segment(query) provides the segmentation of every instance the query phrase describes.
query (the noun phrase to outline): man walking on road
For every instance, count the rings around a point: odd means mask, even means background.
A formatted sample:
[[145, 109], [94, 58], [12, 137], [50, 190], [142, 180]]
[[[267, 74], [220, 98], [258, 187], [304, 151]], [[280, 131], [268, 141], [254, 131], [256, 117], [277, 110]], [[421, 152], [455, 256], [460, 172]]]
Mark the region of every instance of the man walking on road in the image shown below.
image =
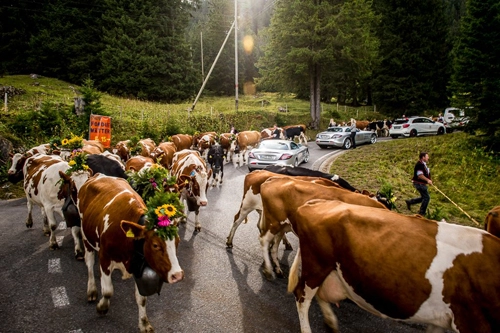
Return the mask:
[[405, 200], [408, 209], [411, 211], [411, 205], [421, 203], [419, 211], [419, 215], [425, 216], [428, 205], [430, 201], [430, 197], [427, 186], [428, 184], [432, 185], [430, 170], [427, 166], [427, 163], [429, 159], [429, 155], [425, 152], [421, 152], [419, 156], [419, 161], [415, 165], [414, 170], [414, 174], [412, 179], [413, 185], [417, 190], [420, 194], [420, 197], [415, 198], [407, 200]]

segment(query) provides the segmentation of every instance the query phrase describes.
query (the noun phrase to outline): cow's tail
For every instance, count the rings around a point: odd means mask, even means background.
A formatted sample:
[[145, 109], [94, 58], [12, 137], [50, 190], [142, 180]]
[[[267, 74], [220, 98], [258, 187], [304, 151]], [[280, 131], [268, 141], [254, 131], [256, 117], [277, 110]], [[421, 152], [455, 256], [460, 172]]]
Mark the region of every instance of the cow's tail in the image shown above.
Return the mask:
[[300, 246], [299, 248], [293, 262], [289, 273], [288, 288], [288, 292], [291, 293], [294, 291], [298, 283], [299, 277], [299, 267], [301, 263]]

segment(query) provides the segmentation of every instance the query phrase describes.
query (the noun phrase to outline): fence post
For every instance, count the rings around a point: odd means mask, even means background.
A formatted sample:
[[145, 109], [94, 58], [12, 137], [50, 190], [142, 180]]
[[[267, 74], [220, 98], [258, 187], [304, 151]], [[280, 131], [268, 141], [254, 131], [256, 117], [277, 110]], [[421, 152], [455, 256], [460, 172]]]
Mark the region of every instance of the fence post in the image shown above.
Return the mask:
[[4, 103], [5, 106], [4, 106], [6, 113], [8, 110], [8, 96], [7, 92], [5, 92], [5, 96]]

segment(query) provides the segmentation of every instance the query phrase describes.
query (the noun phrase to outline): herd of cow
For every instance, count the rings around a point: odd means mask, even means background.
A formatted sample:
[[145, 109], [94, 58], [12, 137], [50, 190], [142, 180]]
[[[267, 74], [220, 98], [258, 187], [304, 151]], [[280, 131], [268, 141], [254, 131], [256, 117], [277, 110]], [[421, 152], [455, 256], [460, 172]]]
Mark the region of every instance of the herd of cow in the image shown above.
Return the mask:
[[[427, 332], [443, 332], [448, 329], [458, 332], [500, 332], [500, 243], [500, 206], [493, 209], [487, 216], [485, 226], [488, 231], [442, 222], [428, 220], [418, 215], [403, 215], [390, 210], [391, 204], [387, 198], [356, 189], [339, 176], [301, 168], [275, 166], [251, 172], [245, 176], [242, 200], [225, 245], [231, 249], [236, 230], [253, 210], [259, 213], [258, 231], [264, 263], [263, 274], [269, 279], [284, 276], [278, 257], [278, 246], [282, 240], [288, 250], [292, 248], [286, 237], [286, 232], [292, 232], [299, 238], [299, 247], [289, 274], [288, 291], [295, 294], [301, 332], [311, 332], [308, 313], [312, 298], [316, 297], [327, 325], [337, 332], [339, 324], [330, 304], [349, 298], [362, 308], [381, 317], [428, 324]], [[211, 178], [213, 186], [222, 184], [223, 166], [236, 156], [244, 158], [246, 150], [262, 139], [264, 132], [246, 131], [235, 134], [205, 133], [193, 136], [181, 134], [172, 136], [171, 141], [157, 145], [150, 139], [140, 140], [141, 155], [132, 156], [128, 141], [118, 143], [111, 152], [106, 152], [98, 142], [86, 141], [83, 150], [88, 153], [87, 162], [89, 170], [66, 175], [70, 165], [63, 154], [51, 154], [49, 144], [33, 148], [25, 153], [12, 155], [12, 165], [8, 172], [10, 182], [24, 181], [28, 210], [27, 227], [32, 228], [32, 205], [40, 206], [44, 223], [43, 232], [49, 236], [49, 248], [59, 248], [54, 235], [56, 227], [55, 212], [64, 217], [75, 241], [75, 258], [84, 259], [88, 269], [87, 297], [89, 302], [98, 300], [94, 272], [94, 253], [98, 252], [101, 277], [101, 296], [96, 309], [101, 314], [107, 313], [113, 292], [111, 272], [118, 268], [126, 278], [132, 275], [131, 262], [139, 246], [147, 263], [165, 282], [174, 283], [183, 279], [184, 273], [175, 254], [180, 239], [162, 240], [155, 232], [144, 227], [145, 203], [127, 181], [127, 172], [139, 172], [159, 162], [177, 178], [176, 190], [187, 205], [185, 214], [195, 211], [195, 231], [200, 231], [199, 208], [208, 204], [206, 193]], [[146, 313], [146, 295], [141, 295], [136, 285], [135, 296], [139, 311], [139, 328], [141, 332], [154, 332]], [[298, 136], [304, 135], [305, 130], [299, 130]]]

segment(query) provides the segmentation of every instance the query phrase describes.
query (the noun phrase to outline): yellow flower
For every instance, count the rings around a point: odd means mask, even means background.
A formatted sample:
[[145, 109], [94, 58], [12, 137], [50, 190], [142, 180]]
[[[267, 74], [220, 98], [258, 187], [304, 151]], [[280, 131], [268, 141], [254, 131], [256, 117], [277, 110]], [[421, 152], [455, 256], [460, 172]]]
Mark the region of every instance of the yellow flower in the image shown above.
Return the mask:
[[61, 143], [63, 144], [61, 145], [67, 145], [68, 143], [68, 139], [63, 139]]
[[72, 166], [76, 164], [77, 163], [73, 160], [71, 160], [67, 163], [71, 166]]
[[168, 217], [171, 217], [175, 215], [176, 213], [176, 209], [173, 205], [169, 204], [165, 204], [167, 205], [163, 205], [165, 213]]
[[89, 166], [85, 164], [83, 164], [83, 168], [84, 170], [88, 170], [89, 168]]

